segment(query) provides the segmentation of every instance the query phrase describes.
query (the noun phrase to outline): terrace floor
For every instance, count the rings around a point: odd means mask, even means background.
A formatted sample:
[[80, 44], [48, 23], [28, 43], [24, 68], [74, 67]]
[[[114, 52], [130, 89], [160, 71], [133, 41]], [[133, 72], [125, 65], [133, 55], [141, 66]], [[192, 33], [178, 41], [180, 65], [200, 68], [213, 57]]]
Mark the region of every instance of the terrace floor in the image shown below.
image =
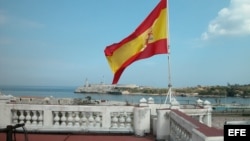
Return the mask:
[[[41, 134], [33, 133], [29, 133], [28, 136], [28, 141], [154, 141], [155, 139], [155, 137], [151, 135], [147, 135], [142, 137], [133, 135], [134, 134], [66, 134], [68, 133], [62, 134], [63, 133], [58, 134], [54, 133], [52, 134], [45, 134], [39, 133]], [[25, 141], [25, 137], [24, 134], [20, 133], [16, 133], [16, 141]], [[6, 134], [4, 133], [0, 133], [0, 141], [6, 141]], [[14, 138], [13, 136], [13, 140], [15, 140]]]

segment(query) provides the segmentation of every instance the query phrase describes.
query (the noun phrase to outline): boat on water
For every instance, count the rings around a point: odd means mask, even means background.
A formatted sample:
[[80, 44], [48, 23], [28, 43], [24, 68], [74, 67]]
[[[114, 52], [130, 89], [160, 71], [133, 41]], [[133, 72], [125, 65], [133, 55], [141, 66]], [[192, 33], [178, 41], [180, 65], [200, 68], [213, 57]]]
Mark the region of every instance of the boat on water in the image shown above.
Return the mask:
[[99, 84], [92, 84], [88, 83], [88, 80], [86, 80], [84, 85], [82, 86], [80, 86], [73, 92], [78, 93], [91, 93], [102, 94], [106, 94], [121, 95], [122, 93], [123, 92], [119, 90], [116, 86], [117, 85], [109, 84], [105, 84], [102, 82]]

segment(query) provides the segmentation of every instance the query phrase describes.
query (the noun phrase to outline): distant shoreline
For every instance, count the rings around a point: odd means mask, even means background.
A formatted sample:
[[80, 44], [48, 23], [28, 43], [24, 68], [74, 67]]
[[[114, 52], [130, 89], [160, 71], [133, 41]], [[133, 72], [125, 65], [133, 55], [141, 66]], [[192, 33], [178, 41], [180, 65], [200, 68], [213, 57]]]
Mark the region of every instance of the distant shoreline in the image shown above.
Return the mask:
[[[193, 97], [208, 98], [228, 98], [224, 96], [210, 95], [186, 95], [176, 94], [178, 95], [174, 94], [173, 95], [173, 96], [188, 97]], [[128, 94], [121, 94], [124, 95], [145, 95], [148, 96], [146, 95], [151, 96], [167, 96], [167, 94], [155, 94], [141, 93], [130, 93]], [[241, 97], [244, 98], [250, 98], [250, 96], [245, 96], [247, 97]], [[232, 96], [231, 98], [233, 98]]]

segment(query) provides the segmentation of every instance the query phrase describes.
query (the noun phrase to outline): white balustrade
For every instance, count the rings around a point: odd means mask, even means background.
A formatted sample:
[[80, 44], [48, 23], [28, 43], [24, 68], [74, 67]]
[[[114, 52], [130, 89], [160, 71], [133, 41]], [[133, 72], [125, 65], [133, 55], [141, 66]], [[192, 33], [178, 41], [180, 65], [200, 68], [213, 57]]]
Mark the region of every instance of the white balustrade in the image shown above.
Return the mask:
[[[72, 105], [39, 105], [4, 103], [0, 103], [0, 113], [5, 113], [0, 115], [0, 128], [5, 128], [7, 125], [21, 123], [25, 123], [26, 128], [30, 131], [39, 132], [44, 132], [42, 131], [51, 132], [91, 132], [120, 133], [134, 133], [137, 135], [144, 135], [144, 133], [149, 133], [150, 127], [150, 107], [157, 107], [157, 105], [151, 104], [147, 107], [121, 106], [94, 106]], [[159, 139], [166, 139], [172, 141], [191, 141], [189, 140], [197, 141], [193, 139], [194, 134], [200, 141], [210, 137], [200, 136], [199, 132], [196, 127], [189, 118], [183, 118], [189, 115], [195, 117], [209, 126], [211, 118], [211, 114], [209, 109], [182, 109], [174, 110], [169, 107], [158, 113], [159, 117], [156, 122], [158, 126], [156, 132], [164, 131], [167, 133], [157, 134], [156, 135], [161, 135]], [[218, 136], [219, 140], [223, 140], [223, 136]], [[180, 113], [187, 113], [184, 115]]]
[[53, 125], [55, 126], [64, 127], [62, 126], [73, 127], [95, 127], [99, 128], [102, 127], [102, 113], [100, 112], [95, 112], [87, 111], [83, 112], [75, 111], [52, 111], [53, 115]]
[[43, 116], [42, 111], [34, 110], [17, 110], [13, 109], [11, 110], [12, 116], [12, 122], [11, 122], [12, 124], [25, 123], [27, 125], [32, 125], [36, 126], [38, 125], [42, 125], [43, 121], [43, 117], [41, 116]]
[[133, 119], [134, 111], [134, 106], [93, 106], [71, 105], [38, 105], [20, 104], [16, 104], [0, 103], [0, 113], [5, 113], [0, 115], [0, 123], [0, 128], [3, 128], [11, 124], [25, 123], [26, 128], [30, 131], [39, 132], [45, 131], [48, 132], [80, 132], [102, 132], [129, 133], [133, 133], [134, 131], [133, 127], [134, 123]]
[[131, 112], [112, 112], [111, 115], [111, 127], [114, 128], [131, 128], [133, 124], [132, 125], [133, 119], [132, 121], [133, 117], [133, 113]]
[[[158, 119], [159, 117], [157, 126], [163, 125], [163, 127], [160, 127], [156, 132], [162, 134], [155, 134], [157, 135], [157, 139], [173, 141], [206, 141], [210, 140], [217, 141], [223, 141], [223, 131], [213, 128], [209, 127], [209, 124], [202, 123], [204, 121], [203, 118], [211, 116], [209, 112], [209, 110], [203, 109], [194, 109], [192, 110], [190, 109], [185, 112], [189, 113], [187, 114], [182, 112], [186, 110], [181, 109], [177, 110], [167, 109], [161, 109], [163, 110], [158, 110]], [[209, 131], [209, 135], [205, 132]], [[205, 120], [208, 123], [209, 123], [208, 120]], [[199, 128], [203, 128], [200, 131]], [[163, 128], [165, 132], [164, 131], [162, 135]], [[159, 115], [164, 115], [164, 118], [163, 116]], [[190, 114], [191, 116], [187, 115]]]
[[170, 122], [170, 140], [177, 141], [190, 141], [191, 137], [191, 133], [182, 127], [181, 125], [174, 121], [174, 119], [171, 119]]

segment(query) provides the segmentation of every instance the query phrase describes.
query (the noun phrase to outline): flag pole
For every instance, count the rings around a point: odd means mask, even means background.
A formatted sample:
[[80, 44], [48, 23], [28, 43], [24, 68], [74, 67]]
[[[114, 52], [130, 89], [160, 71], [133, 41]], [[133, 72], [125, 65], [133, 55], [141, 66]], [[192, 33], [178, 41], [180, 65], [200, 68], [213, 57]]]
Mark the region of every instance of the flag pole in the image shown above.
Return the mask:
[[168, 99], [169, 96], [169, 103], [173, 102], [172, 101], [172, 90], [171, 75], [170, 60], [170, 39], [169, 24], [169, 7], [168, 0], [167, 1], [167, 32], [168, 38], [167, 42], [168, 54], [167, 59], [168, 57], [168, 90], [166, 98], [164, 104], [166, 104]]
[[168, 54], [168, 79], [169, 83], [168, 84], [168, 90], [166, 98], [164, 104], [166, 104], [169, 97], [169, 101], [171, 104], [172, 100], [172, 89], [171, 76], [170, 61], [170, 54]]

